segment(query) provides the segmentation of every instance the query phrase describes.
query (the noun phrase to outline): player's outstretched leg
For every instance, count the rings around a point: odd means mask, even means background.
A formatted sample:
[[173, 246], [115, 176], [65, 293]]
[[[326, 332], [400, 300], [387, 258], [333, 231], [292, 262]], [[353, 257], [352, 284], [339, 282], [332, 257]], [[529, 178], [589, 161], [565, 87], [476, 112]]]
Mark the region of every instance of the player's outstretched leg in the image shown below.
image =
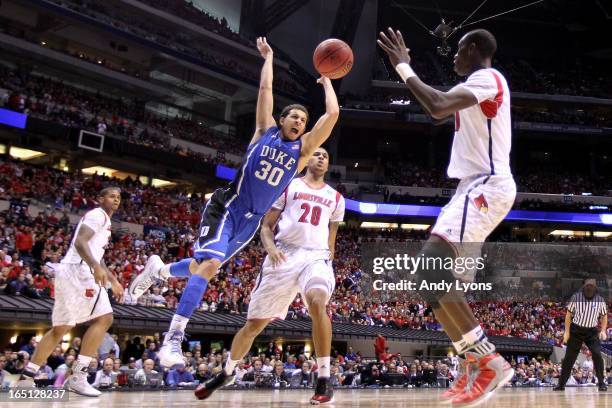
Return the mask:
[[[207, 399], [212, 393], [218, 389], [231, 384], [234, 380], [234, 369], [237, 364], [251, 348], [254, 340], [269, 323], [270, 319], [249, 319], [234, 337], [229, 355], [224, 369], [222, 370], [206, 382], [198, 386], [193, 394], [199, 399]], [[234, 359], [238, 356], [238, 360]]]
[[152, 255], [148, 259], [142, 272], [134, 278], [129, 287], [129, 294], [132, 300], [135, 301], [139, 298], [154, 284], [156, 280], [167, 280], [170, 276], [168, 272], [168, 268], [164, 268], [164, 263], [158, 255]]
[[309, 313], [312, 319], [313, 340], [317, 357], [318, 377], [314, 395], [309, 402], [314, 405], [329, 403], [333, 402], [333, 389], [330, 378], [330, 365], [331, 343], [332, 329], [330, 319], [326, 312], [326, 306], [328, 294], [325, 288], [327, 283], [322, 281], [320, 285], [313, 283], [312, 288], [306, 292], [305, 296]]
[[[220, 260], [214, 259], [208, 259], [199, 264], [195, 261], [189, 261], [193, 271], [190, 277], [177, 307], [177, 311], [173, 317], [169, 330], [165, 334], [164, 340], [158, 356], [160, 360], [161, 365], [168, 368], [184, 366], [185, 362], [181, 347], [185, 332], [186, 326], [190, 318], [194, 311], [198, 306], [206, 290], [208, 282], [216, 273], [221, 264]], [[189, 271], [189, 265], [184, 265], [186, 270]], [[180, 264], [184, 260], [171, 265]], [[167, 269], [166, 265], [161, 269]], [[176, 276], [173, 272], [172, 276]]]
[[[449, 318], [449, 322], [443, 325], [459, 355], [471, 353], [470, 359], [475, 359], [478, 371], [472, 382], [468, 382], [466, 389], [452, 400], [453, 406], [474, 406], [484, 401], [491, 396], [492, 392], [506, 384], [513, 377], [514, 371], [504, 359], [497, 353], [494, 345], [490, 342], [480, 326], [462, 292], [454, 291], [443, 291], [428, 291], [421, 293], [439, 315], [442, 310], [444, 316]], [[423, 248], [422, 256], [427, 260], [445, 259], [455, 257], [454, 250], [450, 243], [433, 235]], [[433, 262], [433, 268], [417, 271], [420, 277], [430, 282], [452, 282], [456, 279], [450, 270], [445, 269], [440, 263]]]

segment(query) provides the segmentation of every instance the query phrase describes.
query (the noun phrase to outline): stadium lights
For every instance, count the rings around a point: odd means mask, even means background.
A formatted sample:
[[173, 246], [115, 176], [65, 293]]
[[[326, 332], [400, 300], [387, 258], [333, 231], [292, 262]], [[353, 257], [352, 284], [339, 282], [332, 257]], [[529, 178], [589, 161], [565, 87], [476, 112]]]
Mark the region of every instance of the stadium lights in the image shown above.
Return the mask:
[[568, 230], [555, 230], [550, 233], [549, 234], [549, 235], [558, 236], [574, 236], [576, 231]]
[[171, 181], [161, 179], [153, 178], [151, 182], [151, 185], [154, 187], [158, 188], [172, 186], [176, 185], [176, 183]]
[[607, 238], [612, 236], [612, 231], [585, 231], [563, 230], [554, 230], [548, 234], [550, 235], [557, 236], [575, 236], [580, 237], [591, 236], [601, 238]]
[[393, 229], [398, 228], [398, 224], [396, 223], [373, 222], [372, 222], [362, 222], [360, 226], [360, 228], [370, 229], [385, 228], [389, 228]]
[[47, 155], [43, 152], [12, 146], [10, 148], [9, 155], [14, 158], [21, 160], [29, 160]]
[[431, 226], [428, 224], [401, 224], [401, 229], [410, 230], [426, 230]]
[[17, 338], [18, 336], [17, 335], [13, 335], [10, 339], [10, 344], [14, 344], [17, 342]]
[[118, 172], [119, 171], [115, 169], [102, 166], [90, 166], [92, 167], [83, 168], [82, 171], [83, 173], [88, 175], [92, 175], [96, 173], [111, 177], [115, 174], [114, 173]]

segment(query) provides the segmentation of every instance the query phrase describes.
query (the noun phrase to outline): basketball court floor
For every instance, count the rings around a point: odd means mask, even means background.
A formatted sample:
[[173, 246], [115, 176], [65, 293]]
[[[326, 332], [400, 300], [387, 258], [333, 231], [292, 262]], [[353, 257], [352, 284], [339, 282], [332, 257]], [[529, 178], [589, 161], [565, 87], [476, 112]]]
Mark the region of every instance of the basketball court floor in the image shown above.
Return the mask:
[[[199, 401], [194, 397], [192, 391], [179, 390], [173, 391], [124, 392], [104, 392], [100, 398], [82, 397], [71, 393], [68, 401], [49, 403], [29, 403], [29, 407], [137, 407], [149, 408], [160, 407], [221, 407], [225, 408], [244, 407], [262, 408], [269, 407], [296, 407], [309, 406], [309, 400], [312, 395], [312, 390], [223, 390], [216, 393], [207, 401]], [[565, 392], [553, 392], [551, 388], [542, 389], [536, 388], [518, 389], [504, 388], [479, 407], [496, 408], [544, 407], [549, 408], [597, 408], [612, 407], [612, 392], [598, 392], [596, 388], [567, 388]], [[334, 403], [326, 406], [359, 408], [357, 407], [415, 407], [419, 408], [434, 407], [440, 408], [449, 406], [438, 404], [437, 397], [441, 390], [389, 389], [376, 390], [368, 389], [336, 390]]]

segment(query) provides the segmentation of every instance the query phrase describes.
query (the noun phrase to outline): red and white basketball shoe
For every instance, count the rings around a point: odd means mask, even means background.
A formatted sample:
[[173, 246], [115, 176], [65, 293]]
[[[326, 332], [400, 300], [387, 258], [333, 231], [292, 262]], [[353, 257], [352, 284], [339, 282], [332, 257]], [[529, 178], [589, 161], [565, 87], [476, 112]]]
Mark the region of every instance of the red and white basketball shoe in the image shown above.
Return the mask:
[[459, 377], [454, 382], [452, 386], [447, 390], [439, 396], [439, 402], [443, 404], [451, 403], [453, 399], [465, 391], [468, 385], [470, 377], [475, 373], [472, 367], [477, 360], [477, 359], [472, 353], [468, 353], [465, 359], [461, 359], [460, 366], [461, 368]]
[[478, 373], [469, 386], [468, 389], [456, 397], [452, 401], [454, 407], [472, 407], [480, 404], [492, 396], [494, 391], [502, 387], [512, 379], [514, 371], [501, 355], [494, 353], [478, 358]]

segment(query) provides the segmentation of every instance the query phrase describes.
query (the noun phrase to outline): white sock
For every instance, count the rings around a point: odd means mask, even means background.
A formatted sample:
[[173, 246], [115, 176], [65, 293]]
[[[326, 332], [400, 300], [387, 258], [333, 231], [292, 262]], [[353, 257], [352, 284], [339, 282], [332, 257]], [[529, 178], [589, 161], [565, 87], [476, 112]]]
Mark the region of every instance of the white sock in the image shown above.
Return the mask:
[[30, 361], [29, 361], [25, 369], [25, 371], [30, 372], [28, 373], [36, 374], [40, 368], [40, 366]]
[[456, 342], [452, 342], [453, 345], [458, 355], [464, 354], [467, 349], [468, 349], [469, 345], [464, 339], [462, 339]]
[[164, 264], [164, 266], [160, 269], [159, 274], [162, 278], [167, 279], [171, 277], [170, 269], [170, 265], [172, 264]]
[[328, 357], [318, 357], [316, 358], [316, 362], [318, 369], [318, 377], [321, 378], [329, 378], [330, 376], [330, 356], [326, 356]]
[[79, 354], [76, 363], [73, 368], [73, 373], [76, 374], [86, 374], [90, 363], [92, 359], [92, 357], [90, 356], [86, 356]]
[[463, 335], [462, 338], [467, 344], [468, 345], [472, 345], [479, 341], [484, 336], [485, 336], [483, 331], [479, 324], [478, 326]]
[[467, 343], [464, 351], [469, 351], [476, 354], [480, 356], [484, 356], [495, 352], [496, 350], [495, 346], [490, 342], [481, 327], [478, 326], [462, 336], [463, 343]]
[[179, 331], [183, 333], [185, 332], [186, 326], [189, 320], [189, 318], [176, 314], [175, 313], [171, 322], [170, 328], [164, 339], [164, 343], [169, 339], [172, 332], [175, 331]]
[[231, 359], [231, 353], [228, 353], [228, 356], [225, 368], [225, 372], [228, 376], [233, 374], [233, 372], [236, 366], [240, 360], [235, 360]]

